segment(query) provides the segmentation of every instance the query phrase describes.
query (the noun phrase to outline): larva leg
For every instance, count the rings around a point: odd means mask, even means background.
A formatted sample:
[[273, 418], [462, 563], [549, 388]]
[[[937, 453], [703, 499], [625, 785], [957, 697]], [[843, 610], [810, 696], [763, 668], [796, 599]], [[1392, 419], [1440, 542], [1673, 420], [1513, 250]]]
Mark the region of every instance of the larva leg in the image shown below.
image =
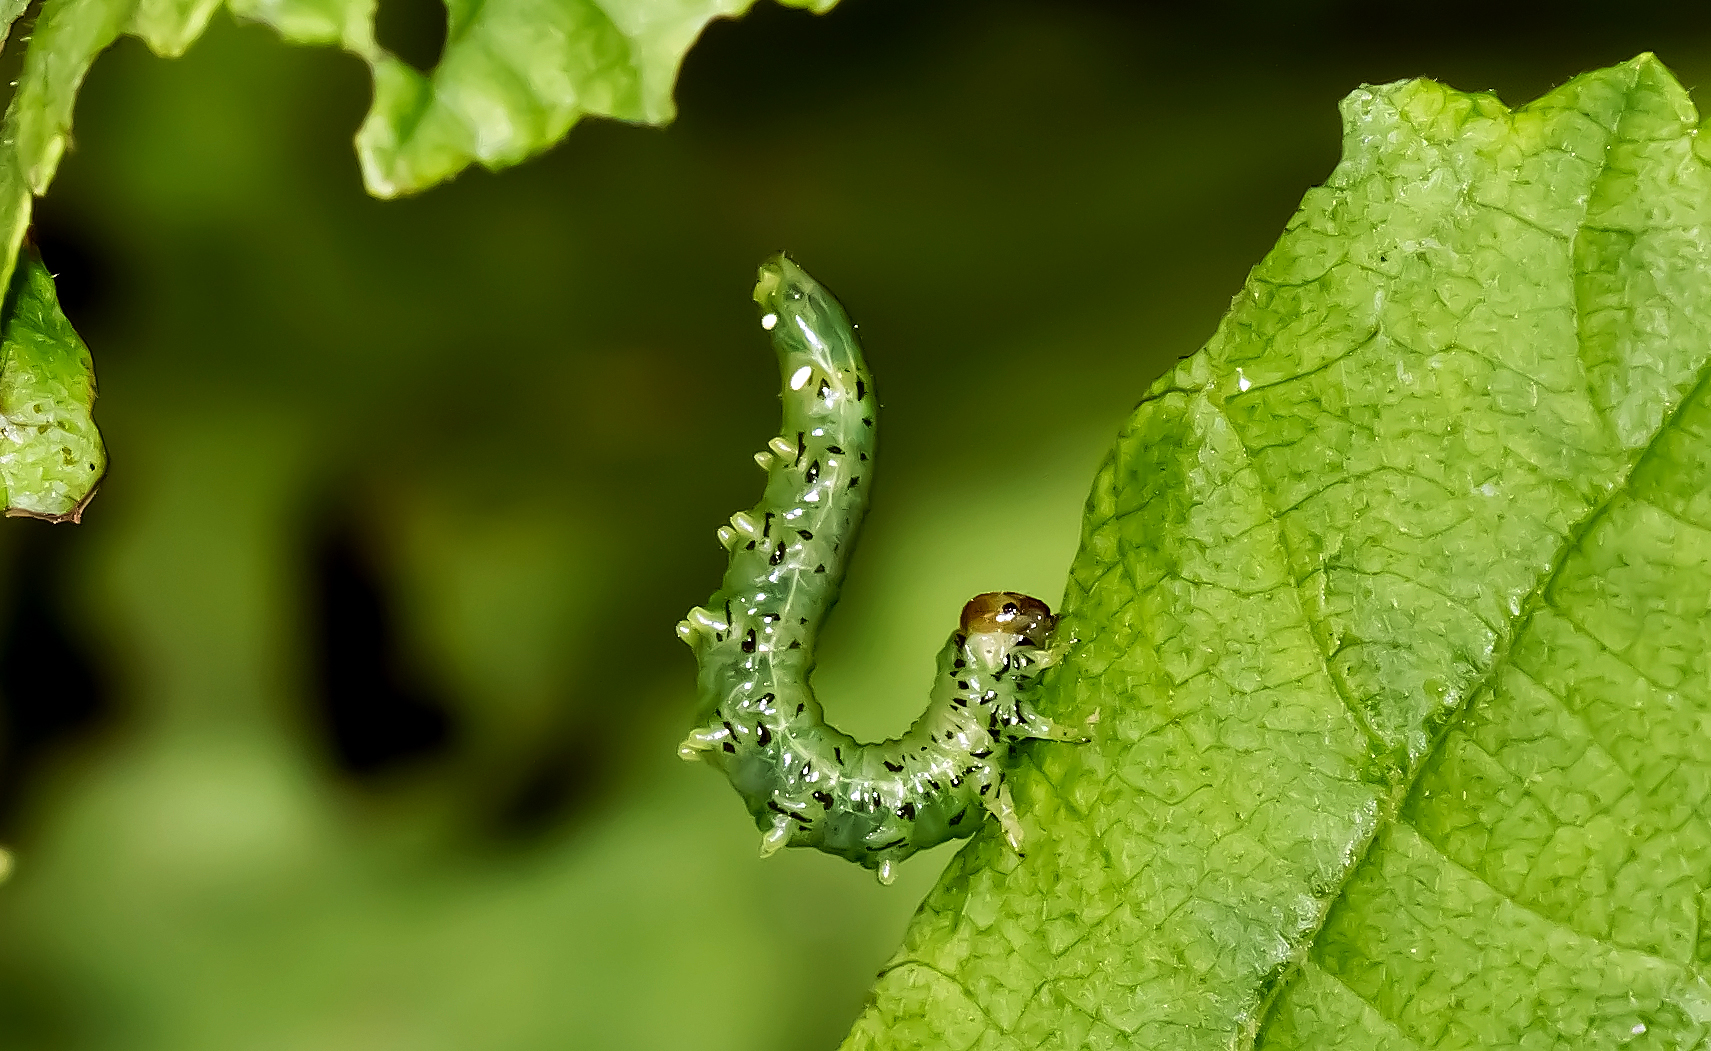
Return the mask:
[[1023, 707], [1020, 712], [1029, 729], [1028, 738], [1077, 743], [1086, 743], [1089, 739], [1085, 733], [1067, 726], [1061, 725], [1035, 712], [1031, 708]]
[[768, 855], [785, 846], [810, 846], [856, 861], [889, 883], [898, 863], [919, 850], [974, 833], [988, 812], [995, 814], [1013, 846], [1020, 847], [1021, 831], [1004, 777], [1017, 744], [1028, 739], [1077, 740], [1032, 707], [1042, 671], [1062, 656], [1051, 640], [1057, 621], [1042, 601], [1013, 593], [991, 593], [971, 600], [941, 653], [930, 706], [903, 738], [864, 745], [826, 724], [809, 683], [818, 633], [836, 598], [866, 505], [873, 467], [877, 402], [853, 327], [834, 297], [782, 254], [762, 265], [754, 296], [780, 362], [784, 411], [781, 430], [754, 459], [769, 475], [763, 499], [716, 532], [731, 558], [721, 589], [677, 626], [699, 662], [699, 723], [678, 749], [685, 759], [701, 759], [722, 770], [747, 804]]
[[998, 820], [1012, 851], [1019, 855], [1023, 854], [1024, 833], [1016, 813], [1007, 781], [1000, 782], [998, 790], [983, 798], [988, 810]]

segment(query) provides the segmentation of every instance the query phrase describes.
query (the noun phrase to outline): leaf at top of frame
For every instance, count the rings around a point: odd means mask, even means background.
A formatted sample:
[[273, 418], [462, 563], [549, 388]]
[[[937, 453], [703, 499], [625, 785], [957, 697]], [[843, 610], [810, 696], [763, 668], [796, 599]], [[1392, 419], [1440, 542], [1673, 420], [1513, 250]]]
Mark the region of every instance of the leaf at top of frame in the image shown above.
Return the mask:
[[[383, 198], [422, 191], [457, 174], [474, 162], [494, 170], [515, 164], [554, 145], [584, 115], [656, 124], [673, 119], [672, 88], [685, 53], [711, 19], [742, 15], [755, 0], [448, 0], [448, 35], [436, 68], [421, 74], [380, 47], [374, 37], [375, 0], [230, 0], [233, 15], [273, 26], [288, 42], [341, 46], [369, 63], [375, 98], [355, 140], [368, 191]], [[29, 223], [32, 197], [45, 194], [70, 141], [76, 95], [95, 57], [124, 33], [138, 36], [163, 57], [181, 55], [205, 28], [220, 0], [44, 0], [28, 44], [17, 90], [0, 126], [0, 261], [0, 286], [5, 284]], [[9, 28], [25, 7], [19, 0], [0, 1], [0, 25]], [[827, 11], [836, 0], [780, 0], [788, 6]]]

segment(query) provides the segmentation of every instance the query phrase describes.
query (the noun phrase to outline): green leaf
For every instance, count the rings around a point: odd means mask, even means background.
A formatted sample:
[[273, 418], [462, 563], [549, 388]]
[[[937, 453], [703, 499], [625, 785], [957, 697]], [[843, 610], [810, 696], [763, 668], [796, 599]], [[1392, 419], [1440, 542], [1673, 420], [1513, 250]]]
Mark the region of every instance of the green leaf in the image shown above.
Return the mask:
[[[647, 0], [620, 5], [585, 0], [448, 0], [448, 37], [442, 60], [428, 76], [387, 55], [372, 58], [376, 101], [356, 140], [366, 183], [372, 193], [384, 197], [421, 190], [454, 175], [474, 160], [491, 169], [513, 165], [554, 143], [585, 113], [650, 124], [667, 123], [676, 115], [670, 92], [683, 56], [709, 20], [743, 14], [754, 0]], [[829, 9], [829, 0], [783, 0], [790, 6]]]
[[[384, 198], [424, 190], [477, 162], [493, 170], [511, 166], [553, 145], [585, 114], [658, 125], [673, 119], [672, 87], [684, 54], [711, 19], [743, 14], [755, 0], [448, 0], [448, 37], [441, 60], [430, 74], [419, 73], [378, 46], [374, 34], [375, 0], [230, 0], [235, 16], [268, 24], [292, 43], [341, 46], [370, 64], [375, 90], [373, 105], [357, 136], [359, 158], [369, 192]], [[29, 44], [18, 88], [0, 129], [0, 260], [14, 259], [29, 223], [31, 196], [44, 194], [68, 145], [77, 91], [96, 56], [123, 33], [138, 36], [163, 57], [180, 55], [202, 32], [220, 0], [45, 0]], [[0, 22], [9, 27], [24, 7], [22, 0], [0, 0]], [[826, 11], [836, 0], [779, 0], [786, 5]], [[9, 279], [9, 263], [0, 266], [0, 284]]]
[[52, 276], [32, 253], [16, 268], [0, 334], [0, 481], [4, 482], [6, 514], [77, 522], [106, 469], [106, 452], [91, 415], [96, 389], [90, 354], [59, 308]]
[[1097, 720], [1092, 745], [1037, 745], [1017, 782], [1029, 850], [1017, 859], [991, 826], [956, 858], [917, 916], [848, 1041], [848, 1048], [1334, 1048], [1703, 1046], [1711, 1037], [1711, 929], [1702, 923], [1711, 886], [1711, 349], [1711, 172], [1696, 145], [1698, 114], [1661, 64], [1645, 57], [1577, 79], [1522, 110], [1421, 80], [1359, 90], [1344, 102], [1345, 157], [1250, 277], [1210, 343], [1158, 382], [1129, 419], [1094, 485], [1065, 605], [1077, 645], [1046, 699], [1054, 717]]

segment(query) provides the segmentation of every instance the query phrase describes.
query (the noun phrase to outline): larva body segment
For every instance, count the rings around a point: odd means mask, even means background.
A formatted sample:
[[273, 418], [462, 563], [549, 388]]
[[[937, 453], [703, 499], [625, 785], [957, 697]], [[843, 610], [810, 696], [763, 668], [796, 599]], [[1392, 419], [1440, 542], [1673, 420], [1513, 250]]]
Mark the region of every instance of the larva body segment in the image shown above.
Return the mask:
[[762, 264], [754, 295], [778, 357], [783, 381], [783, 427], [756, 459], [770, 476], [761, 503], [718, 531], [731, 559], [721, 589], [677, 627], [699, 662], [698, 725], [679, 750], [686, 759], [701, 758], [724, 771], [760, 827], [765, 854], [787, 845], [814, 847], [869, 867], [889, 883], [896, 863], [922, 849], [972, 834], [991, 810], [1019, 849], [1020, 836], [1003, 780], [1018, 742], [1030, 738], [1068, 739], [1028, 705], [1040, 673], [1053, 660], [1050, 637], [1056, 622], [1043, 602], [1019, 594], [995, 593], [973, 599], [940, 654], [929, 708], [901, 739], [866, 745], [827, 725], [809, 684], [818, 632], [836, 599], [868, 499], [876, 438], [877, 402], [853, 327], [836, 299], [782, 253]]

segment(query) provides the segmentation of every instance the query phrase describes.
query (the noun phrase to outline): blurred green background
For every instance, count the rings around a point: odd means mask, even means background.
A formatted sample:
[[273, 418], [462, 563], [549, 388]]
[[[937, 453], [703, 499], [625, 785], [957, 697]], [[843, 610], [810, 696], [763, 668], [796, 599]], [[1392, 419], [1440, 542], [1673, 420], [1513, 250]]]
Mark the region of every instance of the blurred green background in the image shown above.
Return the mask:
[[[498, 176], [477, 172], [415, 200], [365, 199], [348, 143], [369, 96], [361, 64], [337, 52], [297, 50], [223, 16], [182, 61], [160, 61], [128, 41], [99, 61], [77, 109], [76, 146], [39, 214], [38, 238], [71, 317], [95, 352], [113, 468], [81, 527], [8, 520], [0, 530], [0, 694], [5, 722], [0, 829], [18, 870], [0, 892], [0, 1047], [38, 1049], [240, 1049], [831, 1048], [954, 845], [908, 863], [895, 887], [819, 854], [757, 858], [757, 834], [718, 775], [674, 758], [692, 701], [693, 663], [671, 626], [716, 586], [723, 564], [713, 527], [757, 498], [762, 480], [749, 458], [776, 426], [776, 372], [747, 295], [757, 261], [783, 246], [838, 292], [861, 326], [886, 410], [876, 505], [816, 681], [834, 719], [861, 736], [899, 733], [921, 705], [933, 653], [968, 595], [1000, 587], [1059, 597], [1087, 485], [1114, 430], [1153, 376], [1206, 339], [1241, 280], [1338, 155], [1337, 99], [1362, 82], [1425, 74], [1522, 103], [1579, 71], [1655, 49], [1692, 87], [1711, 60], [1711, 16], [1573, 3], [1524, 8], [1310, 3], [1292, 6], [850, 0], [823, 19], [762, 5], [744, 22], [715, 24], [687, 60], [669, 130], [588, 122], [551, 154]], [[417, 63], [433, 61], [444, 20], [427, 0], [381, 0], [381, 40]]]

